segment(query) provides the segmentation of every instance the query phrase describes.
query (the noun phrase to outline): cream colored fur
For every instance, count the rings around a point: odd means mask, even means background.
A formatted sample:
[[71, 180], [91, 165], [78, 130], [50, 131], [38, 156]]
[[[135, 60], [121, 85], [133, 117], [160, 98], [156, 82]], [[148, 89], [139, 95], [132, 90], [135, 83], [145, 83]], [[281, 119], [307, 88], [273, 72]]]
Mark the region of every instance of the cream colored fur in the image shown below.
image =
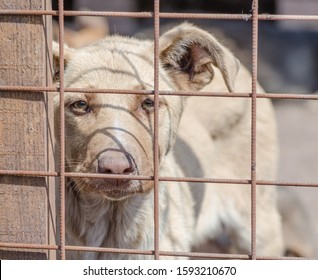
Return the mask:
[[[200, 177], [223, 179], [250, 179], [251, 105], [248, 98], [192, 97], [170, 96], [160, 96], [159, 125], [160, 177]], [[153, 176], [153, 109], [146, 104], [154, 96], [103, 94], [65, 93], [66, 171], [98, 173], [104, 154], [112, 155], [112, 159], [122, 159], [123, 155], [130, 159], [135, 168], [132, 174]], [[118, 181], [109, 179], [73, 178], [68, 183], [66, 197], [66, 230], [67, 244], [128, 249], [154, 250], [153, 181]], [[249, 185], [236, 185], [172, 182], [161, 181], [159, 186], [160, 228], [160, 250], [186, 252], [208, 240], [216, 240], [221, 234], [230, 237], [229, 251], [249, 254], [251, 246], [251, 194]], [[160, 90], [174, 91], [251, 92], [251, 76], [231, 53], [210, 34], [192, 25], [185, 23], [162, 35], [160, 39]], [[153, 74], [153, 42], [115, 36], [111, 36], [95, 44], [76, 50], [65, 47], [65, 86], [75, 88], [104, 89], [152, 90], [154, 81]], [[284, 250], [281, 221], [276, 204], [276, 190], [271, 186], [257, 186], [257, 255], [281, 256]], [[277, 160], [276, 128], [271, 103], [266, 99], [259, 99], [257, 103], [257, 179], [275, 180]], [[84, 252], [68, 252], [68, 259], [147, 259], [153, 256]], [[56, 44], [54, 50], [55, 59], [59, 58]], [[57, 97], [56, 102], [56, 117], [59, 109]]]

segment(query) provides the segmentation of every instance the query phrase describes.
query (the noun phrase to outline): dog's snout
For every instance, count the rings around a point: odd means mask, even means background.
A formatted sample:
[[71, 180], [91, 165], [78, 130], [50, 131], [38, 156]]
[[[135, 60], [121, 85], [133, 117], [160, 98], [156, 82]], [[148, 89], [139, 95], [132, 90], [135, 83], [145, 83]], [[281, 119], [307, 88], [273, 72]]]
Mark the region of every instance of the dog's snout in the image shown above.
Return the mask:
[[124, 152], [115, 150], [116, 151], [109, 151], [105, 152], [99, 156], [98, 161], [98, 171], [99, 173], [110, 174], [121, 174], [128, 175], [134, 173], [136, 167], [132, 158], [129, 154], [125, 153]]

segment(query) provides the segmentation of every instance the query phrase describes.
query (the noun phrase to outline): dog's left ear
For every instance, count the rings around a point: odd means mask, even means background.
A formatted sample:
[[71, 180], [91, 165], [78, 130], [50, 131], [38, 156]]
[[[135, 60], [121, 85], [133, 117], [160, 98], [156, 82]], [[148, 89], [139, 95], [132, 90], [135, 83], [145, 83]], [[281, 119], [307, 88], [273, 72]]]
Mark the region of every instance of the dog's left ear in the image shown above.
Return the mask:
[[[59, 45], [57, 42], [53, 41], [52, 45], [53, 55], [53, 67], [54, 71], [53, 80], [54, 83], [58, 83], [59, 81], [59, 74], [60, 70], [59, 63], [60, 58], [59, 51]], [[74, 52], [74, 49], [70, 48], [66, 45], [64, 45], [64, 68], [66, 68], [69, 60], [70, 60]]]
[[229, 50], [218, 42], [211, 34], [203, 30], [188, 23], [184, 23], [165, 33], [160, 38], [160, 59], [163, 66], [172, 78], [179, 90], [200, 90], [213, 80], [214, 72], [211, 63], [215, 66], [220, 69], [226, 85], [230, 92], [234, 92], [234, 83], [239, 67], [239, 62]]

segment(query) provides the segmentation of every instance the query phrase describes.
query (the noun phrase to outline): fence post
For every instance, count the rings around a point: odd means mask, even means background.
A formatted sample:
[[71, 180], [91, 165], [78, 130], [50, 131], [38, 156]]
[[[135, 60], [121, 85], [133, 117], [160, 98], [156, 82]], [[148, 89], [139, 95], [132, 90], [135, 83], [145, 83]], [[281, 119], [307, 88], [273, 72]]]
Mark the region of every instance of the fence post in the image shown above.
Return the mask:
[[[41, 244], [55, 244], [55, 197], [54, 179], [41, 177], [23, 177], [0, 175], [0, 244], [0, 259], [46, 259], [55, 257], [54, 251], [27, 249], [7, 248], [2, 244], [6, 243]], [[51, 94], [42, 92], [33, 93], [29, 92], [0, 91], [0, 170], [50, 171], [54, 170], [53, 148], [52, 109], [52, 99]], [[50, 61], [51, 45], [51, 18], [47, 16], [13, 15], [0, 15], [0, 86], [37, 86], [42, 87], [51, 85], [51, 65]], [[39, 0], [35, 1], [25, 0], [0, 0], [0, 10], [51, 10], [51, 0]]]

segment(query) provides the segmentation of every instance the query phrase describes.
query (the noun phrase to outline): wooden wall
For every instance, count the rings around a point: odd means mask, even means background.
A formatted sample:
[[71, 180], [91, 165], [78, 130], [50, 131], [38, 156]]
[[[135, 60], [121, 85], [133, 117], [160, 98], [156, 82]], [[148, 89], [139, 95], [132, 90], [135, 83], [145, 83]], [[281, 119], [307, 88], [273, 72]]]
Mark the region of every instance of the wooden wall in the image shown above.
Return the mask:
[[[23, 92], [5, 92], [0, 90], [0, 170], [9, 170], [45, 171], [54, 170], [53, 160], [52, 111], [52, 94]], [[55, 202], [54, 197], [55, 193], [54, 180], [49, 178], [6, 176], [0, 175], [0, 243], [55, 244]], [[51, 86], [51, 73], [50, 56], [51, 42], [50, 34], [51, 19], [47, 16], [0, 15], [0, 86]], [[50, 9], [50, 0], [0, 0], [0, 10], [43, 10]], [[54, 258], [54, 252], [34, 250], [19, 250], [12, 248], [8, 249], [2, 246], [0, 252], [0, 259], [41, 259]]]

